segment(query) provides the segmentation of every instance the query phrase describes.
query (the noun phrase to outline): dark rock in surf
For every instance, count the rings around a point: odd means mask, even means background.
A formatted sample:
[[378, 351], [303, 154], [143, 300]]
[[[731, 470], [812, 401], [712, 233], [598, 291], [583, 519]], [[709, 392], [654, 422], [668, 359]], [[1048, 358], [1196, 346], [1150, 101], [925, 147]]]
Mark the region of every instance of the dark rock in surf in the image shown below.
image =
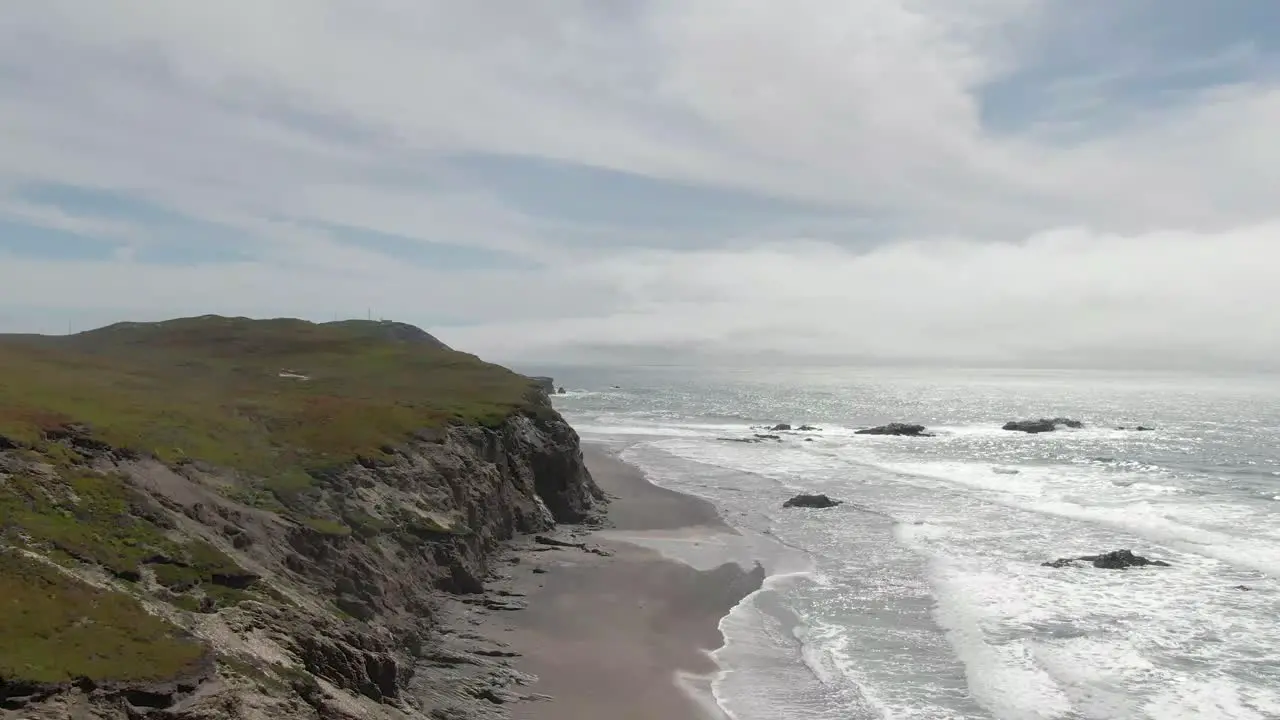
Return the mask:
[[[1132, 428], [1132, 430], [1141, 432], [1152, 431], [1155, 429], [1152, 427], [1142, 426], [1140, 425]], [[1116, 430], [1129, 430], [1130, 428], [1123, 426], [1119, 426]]]
[[791, 508], [795, 507], [806, 508], [829, 508], [842, 504], [842, 501], [832, 499], [824, 494], [810, 495], [812, 494], [800, 494], [786, 501], [783, 505], [784, 508]]
[[1100, 569], [1125, 569], [1131, 567], [1151, 566], [1170, 567], [1169, 563], [1159, 560], [1151, 560], [1145, 557], [1133, 554], [1130, 550], [1123, 549], [1098, 555], [1088, 556], [1082, 556], [1075, 558], [1061, 558], [1055, 561], [1042, 563], [1042, 566], [1056, 568], [1077, 567], [1079, 562], [1087, 562]]
[[1095, 568], [1110, 569], [1122, 569], [1130, 567], [1147, 566], [1157, 566], [1168, 567], [1169, 563], [1159, 560], [1153, 560], [1137, 555], [1126, 549], [1114, 551], [1099, 555], [1082, 557], [1081, 560], [1092, 562]]
[[1033, 434], [1056, 431], [1056, 425], [1050, 420], [1029, 420], [1027, 421], [1010, 421], [1003, 426], [1003, 430], [1010, 431], [1015, 431]]
[[883, 435], [898, 436], [921, 437], [933, 437], [933, 434], [925, 432], [925, 426], [913, 424], [901, 423], [890, 423], [890, 424], [856, 431], [855, 434], [870, 435]]
[[768, 440], [781, 441], [781, 437], [777, 435], [771, 434], [756, 434], [755, 437], [760, 440]]
[[821, 431], [821, 428], [813, 426], [807, 425], [802, 425], [795, 429], [801, 432], [808, 432]]
[[791, 431], [793, 427], [789, 424], [783, 423], [779, 423], [769, 428], [769, 432], [787, 431]]
[[566, 389], [562, 386], [556, 388], [556, 394], [561, 395], [566, 394]]
[[1002, 427], [1007, 431], [1016, 431], [1033, 434], [1055, 431], [1060, 426], [1078, 429], [1085, 427], [1083, 422], [1069, 418], [1060, 417], [1056, 418], [1043, 418], [1036, 420], [1010, 421]]
[[1238, 585], [1232, 589], [1243, 591], [1251, 591], [1252, 589], [1251, 587], [1244, 585]]

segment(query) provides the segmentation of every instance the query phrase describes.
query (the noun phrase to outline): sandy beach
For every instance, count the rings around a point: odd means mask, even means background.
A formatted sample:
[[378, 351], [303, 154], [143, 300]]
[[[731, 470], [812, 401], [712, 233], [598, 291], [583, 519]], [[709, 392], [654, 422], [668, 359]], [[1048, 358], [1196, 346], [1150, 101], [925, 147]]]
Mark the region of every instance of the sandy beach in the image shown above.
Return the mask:
[[[762, 584], [763, 571], [747, 572], [734, 563], [703, 572], [634, 544], [609, 538], [610, 531], [558, 537], [585, 544], [588, 549], [529, 546], [516, 551], [504, 587], [528, 606], [522, 610], [491, 615], [480, 631], [499, 638], [518, 656], [514, 667], [539, 679], [523, 690], [547, 698], [512, 705], [512, 717], [520, 720], [701, 720], [722, 717], [677, 687], [676, 672], [704, 674], [717, 670], [706, 652], [722, 645], [718, 622], [740, 600]], [[651, 531], [666, 538], [677, 532], [693, 538], [734, 532], [719, 520], [715, 507], [702, 500], [648, 484], [639, 471], [597, 448], [586, 449], [587, 462], [597, 482], [613, 498], [609, 514], [613, 532], [635, 537]]]

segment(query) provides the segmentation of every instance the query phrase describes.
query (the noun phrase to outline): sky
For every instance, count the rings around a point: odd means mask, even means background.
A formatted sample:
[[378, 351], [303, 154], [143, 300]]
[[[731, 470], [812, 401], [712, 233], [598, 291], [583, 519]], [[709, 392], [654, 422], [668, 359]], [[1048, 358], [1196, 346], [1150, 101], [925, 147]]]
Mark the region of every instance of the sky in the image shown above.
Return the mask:
[[419, 325], [453, 346], [502, 362], [847, 362], [1069, 367], [1280, 367], [1280, 5], [1272, 0], [710, 0], [288, 0], [199, 3], [47, 0], [13, 4], [0, 15], [0, 331], [66, 333], [114, 322], [203, 314], [394, 319]]

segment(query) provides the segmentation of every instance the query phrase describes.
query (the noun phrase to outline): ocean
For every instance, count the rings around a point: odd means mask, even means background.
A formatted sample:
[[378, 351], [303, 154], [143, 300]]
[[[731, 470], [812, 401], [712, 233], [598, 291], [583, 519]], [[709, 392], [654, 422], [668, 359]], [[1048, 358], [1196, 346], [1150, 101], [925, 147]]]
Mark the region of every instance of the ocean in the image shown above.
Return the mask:
[[[665, 367], [633, 369], [544, 368], [569, 390], [554, 402], [586, 441], [608, 445], [659, 485], [710, 499], [756, 551], [771, 577], [720, 622], [726, 645], [713, 654], [722, 671], [707, 681], [717, 705], [734, 720], [989, 719], [1259, 720], [1280, 718], [1280, 382], [1277, 376], [1199, 377], [1185, 374], [983, 370], [801, 369], [715, 370]], [[1115, 570], [1043, 567], [1045, 561], [1125, 548], [1172, 566]], [[1086, 427], [1032, 435], [1001, 430], [1004, 421], [1045, 417], [1077, 417]], [[859, 436], [853, 430], [894, 421], [922, 423], [938, 434], [930, 438]], [[833, 509], [782, 509], [782, 501], [799, 492], [828, 494], [846, 503]], [[737, 443], [776, 423], [815, 425], [820, 430], [779, 433], [781, 441]], [[1153, 426], [1149, 433], [1115, 428]]]

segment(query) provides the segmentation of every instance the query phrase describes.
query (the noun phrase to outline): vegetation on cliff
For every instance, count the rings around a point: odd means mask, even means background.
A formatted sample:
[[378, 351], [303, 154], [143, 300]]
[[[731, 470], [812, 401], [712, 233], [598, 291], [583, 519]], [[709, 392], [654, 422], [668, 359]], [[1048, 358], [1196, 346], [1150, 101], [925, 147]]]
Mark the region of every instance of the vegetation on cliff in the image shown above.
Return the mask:
[[[167, 603], [177, 611], [210, 613], [246, 600], [272, 601], [274, 591], [208, 540], [182, 524], [201, 504], [162, 506], [120, 468], [154, 461], [170, 468], [217, 468], [224, 472], [217, 493], [325, 537], [338, 539], [380, 532], [383, 521], [359, 512], [318, 512], [315, 497], [328, 478], [353, 465], [376, 466], [395, 457], [397, 447], [412, 439], [428, 439], [452, 425], [496, 427], [514, 415], [554, 414], [528, 378], [451, 349], [414, 327], [384, 322], [311, 323], [295, 320], [254, 320], [208, 316], [156, 323], [126, 323], [68, 337], [0, 336], [0, 665], [0, 689], [80, 679], [96, 682], [165, 680], [183, 676], [208, 653], [205, 647], [144, 607], [147, 602]], [[232, 521], [218, 532], [237, 532]]]
[[427, 334], [399, 324], [355, 321], [319, 324], [290, 319], [259, 321], [240, 318], [202, 317], [155, 323], [124, 323], [68, 337], [0, 337], [0, 435], [32, 446], [75, 430], [111, 447], [172, 462], [199, 460], [263, 477], [281, 497], [311, 484], [309, 476], [362, 459], [377, 460], [411, 434], [453, 423], [495, 426], [514, 412], [540, 410], [528, 378], [447, 348]]
[[98, 684], [117, 682], [161, 682], [197, 672], [208, 653], [206, 649], [168, 623], [146, 612], [135, 598], [91, 586], [41, 562], [10, 550], [0, 550], [0, 683], [38, 685], [89, 679]]

